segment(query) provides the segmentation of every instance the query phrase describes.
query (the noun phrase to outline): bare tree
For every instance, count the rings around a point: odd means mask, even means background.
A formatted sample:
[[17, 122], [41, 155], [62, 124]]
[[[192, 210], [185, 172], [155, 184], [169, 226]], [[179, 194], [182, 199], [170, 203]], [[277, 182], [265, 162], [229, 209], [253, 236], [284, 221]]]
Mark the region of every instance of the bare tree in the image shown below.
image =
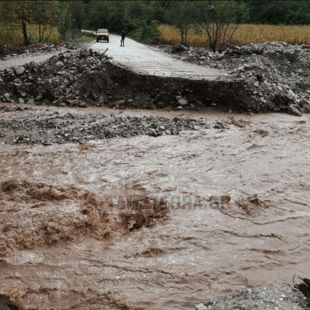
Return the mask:
[[216, 1], [205, 1], [197, 2], [196, 11], [196, 18], [197, 24], [202, 31], [207, 35], [208, 39], [209, 48], [214, 52], [219, 49], [221, 49], [226, 42], [231, 40], [234, 34], [240, 25], [236, 23], [236, 5], [235, 1], [228, 1], [218, 0]]
[[191, 1], [176, 1], [178, 2], [173, 2], [172, 6], [168, 9], [167, 10], [165, 15], [166, 21], [166, 22], [175, 26], [180, 30], [181, 38], [181, 44], [187, 44], [187, 39], [189, 30], [194, 20], [194, 12], [195, 12], [193, 4]]

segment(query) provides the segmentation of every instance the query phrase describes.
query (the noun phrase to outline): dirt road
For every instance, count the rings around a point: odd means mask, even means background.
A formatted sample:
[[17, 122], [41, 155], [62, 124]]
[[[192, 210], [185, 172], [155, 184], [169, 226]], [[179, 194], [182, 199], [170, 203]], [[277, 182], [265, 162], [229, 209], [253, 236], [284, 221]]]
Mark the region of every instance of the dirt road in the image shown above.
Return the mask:
[[157, 49], [156, 48], [141, 44], [129, 38], [125, 38], [125, 47], [120, 47], [120, 36], [114, 35], [110, 35], [110, 42], [108, 43], [102, 41], [94, 44], [91, 47], [94, 51], [103, 52], [108, 48], [107, 55], [111, 56], [115, 62], [133, 70], [138, 73], [144, 74], [155, 75], [165, 77], [180, 77], [188, 79], [203, 79], [212, 81], [213, 80], [223, 78], [228, 78], [224, 70], [219, 70], [200, 66], [182, 62], [182, 61], [175, 59]]
[[9, 59], [0, 61], [0, 70], [8, 69], [12, 67], [18, 66], [22, 66], [27, 63], [34, 61], [34, 62], [39, 63], [44, 61], [50, 58], [55, 55], [59, 54], [62, 50], [58, 51], [52, 52], [46, 54], [42, 54], [42, 55], [37, 54], [31, 55], [33, 54], [27, 55], [23, 54]]
[[[110, 42], [108, 43], [101, 41], [95, 44], [89, 43], [85, 44], [85, 47], [90, 48], [94, 51], [102, 53], [108, 48], [107, 56], [113, 57], [115, 62], [138, 73], [166, 77], [180, 77], [188, 79], [201, 80], [206, 80], [211, 81], [223, 78], [228, 79], [228, 77], [224, 70], [219, 70], [186, 63], [173, 58], [157, 49], [156, 48], [141, 44], [129, 38], [125, 38], [125, 47], [120, 47], [120, 36], [110, 34]], [[63, 49], [59, 51], [40, 55], [19, 56], [0, 62], [0, 70], [8, 69], [14, 66], [21, 66], [32, 61], [39, 63], [48, 59], [55, 55], [59, 54]]]
[[[198, 113], [154, 111], [120, 111], [103, 108], [80, 109], [49, 107], [34, 107], [30, 110], [13, 110], [2, 114], [2, 120], [9, 123], [12, 132], [5, 135], [26, 136], [32, 128], [20, 127], [32, 120], [43, 120], [53, 131], [59, 120], [67, 124], [62, 127], [67, 136], [77, 135], [77, 131], [87, 136], [92, 125], [106, 122], [113, 113], [122, 120], [107, 123], [114, 132], [121, 128], [128, 128], [140, 118], [158, 127], [165, 126], [166, 118], [190, 118], [205, 122], [205, 126], [191, 130], [184, 130], [175, 135], [164, 134], [158, 137], [142, 136], [94, 140], [85, 143], [66, 143], [49, 145], [0, 145], [0, 198], [1, 202], [0, 239], [1, 256], [0, 261], [1, 291], [21, 301], [25, 308], [86, 309], [194, 309], [194, 305], [211, 297], [241, 288], [268, 286], [290, 282], [294, 274], [306, 277], [310, 273], [308, 261], [310, 228], [309, 223], [309, 145], [310, 132], [306, 117], [297, 119], [293, 116], [277, 114], [250, 116], [203, 115]], [[151, 198], [158, 202], [162, 197], [165, 204], [152, 207]], [[75, 116], [83, 120], [77, 129]], [[49, 130], [37, 128], [39, 135]], [[130, 202], [123, 208], [121, 203], [124, 199]], [[139, 204], [141, 196], [144, 202]]]

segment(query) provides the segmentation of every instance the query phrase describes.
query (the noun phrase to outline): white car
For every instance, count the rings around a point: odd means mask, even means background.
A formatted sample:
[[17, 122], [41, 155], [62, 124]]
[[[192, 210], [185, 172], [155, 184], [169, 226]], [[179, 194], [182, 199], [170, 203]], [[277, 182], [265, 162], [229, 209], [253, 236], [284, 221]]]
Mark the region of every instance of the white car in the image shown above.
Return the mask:
[[103, 40], [107, 41], [108, 44], [109, 42], [109, 34], [107, 29], [98, 29], [96, 33], [96, 41], [99, 42], [99, 40]]

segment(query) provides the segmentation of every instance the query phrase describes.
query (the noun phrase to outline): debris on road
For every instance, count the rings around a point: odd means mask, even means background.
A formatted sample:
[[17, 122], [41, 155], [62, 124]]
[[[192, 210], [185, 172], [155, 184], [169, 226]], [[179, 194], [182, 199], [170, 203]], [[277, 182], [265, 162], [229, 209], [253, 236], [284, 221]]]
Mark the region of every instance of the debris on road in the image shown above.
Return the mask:
[[[163, 108], [181, 109], [199, 111], [248, 112], [285, 112], [299, 116], [306, 112], [310, 112], [310, 97], [307, 92], [296, 91], [297, 83], [294, 88], [286, 83], [289, 79], [280, 79], [280, 74], [285, 67], [283, 63], [278, 63], [278, 70], [274, 64], [273, 58], [289, 62], [287, 56], [269, 55], [269, 49], [275, 44], [269, 44], [262, 55], [256, 53], [257, 47], [252, 51], [251, 47], [240, 48], [237, 56], [229, 49], [223, 54], [214, 54], [203, 50], [203, 56], [198, 56], [201, 51], [191, 50], [186, 59], [195, 62], [202, 60], [204, 65], [230, 70], [230, 78], [213, 81], [197, 81], [178, 78], [166, 78], [154, 76], [141, 75], [115, 65], [105, 53], [101, 54], [84, 48], [77, 51], [67, 51], [59, 54], [40, 64], [32, 62], [26, 65], [0, 71], [0, 101], [7, 102], [25, 102], [29, 104], [79, 107], [98, 106], [105, 106], [117, 108], [144, 108], [148, 109]], [[306, 86], [308, 80], [304, 80], [302, 85]], [[309, 51], [303, 48], [304, 54]], [[299, 69], [305, 74], [305, 70]]]
[[248, 91], [256, 112], [261, 111], [286, 112], [293, 115], [299, 116], [303, 113], [310, 113], [310, 69], [308, 62], [310, 54], [310, 50], [308, 45], [301, 44], [297, 45], [290, 45], [284, 42], [266, 42], [268, 43], [251, 44], [241, 47], [228, 45], [230, 46], [221, 53], [218, 52], [214, 53], [202, 48], [184, 47], [172, 47], [169, 53], [177, 54], [177, 57], [189, 62], [218, 69], [228, 70], [232, 78], [237, 81], [242, 81]]

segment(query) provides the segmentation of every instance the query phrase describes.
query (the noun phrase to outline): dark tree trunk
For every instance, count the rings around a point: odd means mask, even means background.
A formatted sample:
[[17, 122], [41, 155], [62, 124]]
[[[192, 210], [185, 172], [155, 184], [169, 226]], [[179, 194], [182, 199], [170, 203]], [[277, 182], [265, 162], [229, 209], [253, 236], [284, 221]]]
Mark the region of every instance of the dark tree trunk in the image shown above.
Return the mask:
[[27, 33], [27, 23], [26, 21], [22, 21], [22, 25], [24, 40], [24, 44], [25, 46], [29, 45], [29, 41]]

